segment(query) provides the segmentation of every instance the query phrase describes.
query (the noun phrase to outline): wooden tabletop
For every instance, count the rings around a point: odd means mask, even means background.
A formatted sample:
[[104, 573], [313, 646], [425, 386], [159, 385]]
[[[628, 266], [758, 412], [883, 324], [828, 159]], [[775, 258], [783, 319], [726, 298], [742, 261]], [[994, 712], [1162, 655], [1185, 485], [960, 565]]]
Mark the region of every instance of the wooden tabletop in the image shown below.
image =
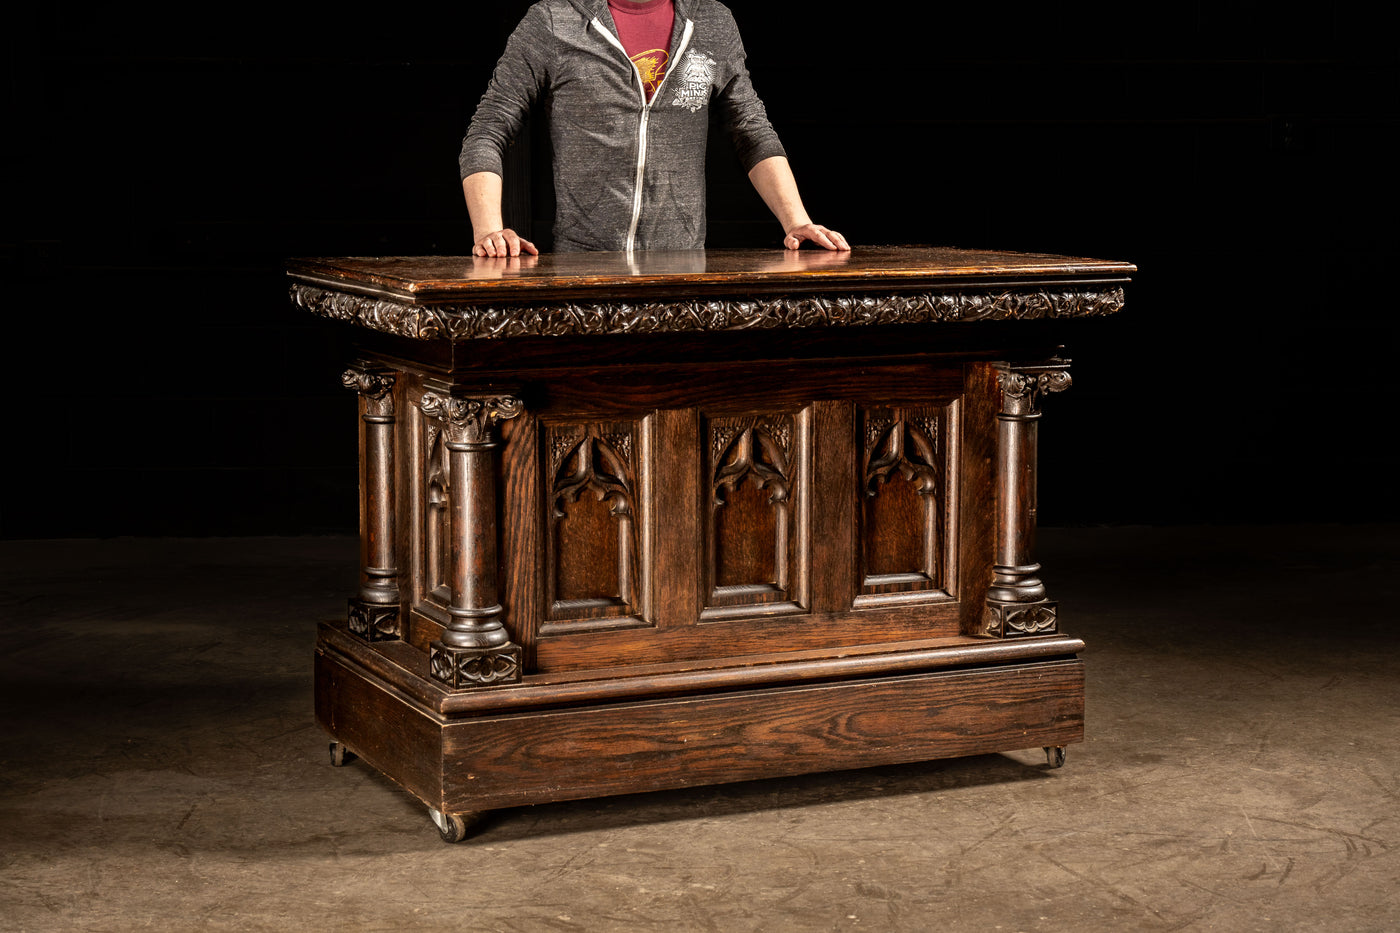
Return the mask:
[[1136, 268], [1129, 263], [1048, 255], [925, 247], [876, 247], [840, 253], [817, 250], [724, 250], [561, 253], [512, 258], [436, 257], [371, 257], [292, 260], [288, 265], [293, 303], [311, 313], [416, 340], [463, 340], [848, 327], [984, 320], [1087, 317], [1114, 313], [1124, 305], [1124, 285]]
[[991, 280], [1009, 284], [1094, 283], [1123, 282], [1137, 269], [1131, 263], [1051, 255], [930, 247], [897, 246], [861, 248], [842, 253], [819, 250], [717, 250], [559, 253], [513, 258], [442, 257], [366, 257], [294, 259], [288, 263], [288, 274], [295, 280], [327, 288], [383, 297], [409, 304], [499, 302], [603, 294], [614, 297], [685, 292], [691, 295], [865, 290], [872, 287], [901, 290], [928, 288]]

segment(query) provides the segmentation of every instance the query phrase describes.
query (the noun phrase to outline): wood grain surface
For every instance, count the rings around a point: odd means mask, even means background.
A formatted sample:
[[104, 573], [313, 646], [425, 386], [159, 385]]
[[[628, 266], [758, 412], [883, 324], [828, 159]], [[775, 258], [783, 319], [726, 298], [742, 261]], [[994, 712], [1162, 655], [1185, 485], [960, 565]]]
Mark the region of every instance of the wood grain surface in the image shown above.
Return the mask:
[[724, 695], [475, 720], [447, 726], [443, 740], [445, 806], [457, 810], [474, 810], [526, 803], [728, 782], [779, 775], [852, 768], [1081, 741], [1083, 725], [1083, 662], [1068, 660], [1042, 664], [743, 692]]
[[908, 288], [991, 279], [1007, 282], [1022, 280], [1124, 280], [1136, 270], [1131, 263], [1054, 255], [929, 247], [894, 246], [861, 248], [844, 254], [813, 250], [719, 250], [559, 253], [511, 258], [416, 256], [294, 259], [288, 262], [288, 273], [295, 279], [356, 291], [391, 296], [408, 303], [495, 301], [583, 292], [612, 295], [681, 290], [698, 295], [740, 287], [753, 292], [787, 289]]

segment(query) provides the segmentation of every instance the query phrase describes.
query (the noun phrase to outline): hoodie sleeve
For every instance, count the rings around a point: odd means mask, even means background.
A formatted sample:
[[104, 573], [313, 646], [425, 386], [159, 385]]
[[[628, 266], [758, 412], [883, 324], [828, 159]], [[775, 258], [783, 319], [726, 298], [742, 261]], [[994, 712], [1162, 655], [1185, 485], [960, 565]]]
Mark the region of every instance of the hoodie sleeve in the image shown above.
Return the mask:
[[724, 57], [729, 66], [718, 88], [715, 103], [732, 140], [741, 165], [746, 173], [764, 159], [776, 156], [785, 156], [786, 152], [767, 117], [765, 106], [753, 88], [746, 66], [746, 54], [737, 26], [728, 10], [722, 8], [731, 43], [729, 51]]
[[528, 11], [510, 37], [470, 123], [459, 154], [460, 178], [484, 171], [501, 175], [504, 153], [519, 131], [528, 113], [548, 84], [550, 56], [554, 43], [550, 15], [543, 4], [535, 4]]

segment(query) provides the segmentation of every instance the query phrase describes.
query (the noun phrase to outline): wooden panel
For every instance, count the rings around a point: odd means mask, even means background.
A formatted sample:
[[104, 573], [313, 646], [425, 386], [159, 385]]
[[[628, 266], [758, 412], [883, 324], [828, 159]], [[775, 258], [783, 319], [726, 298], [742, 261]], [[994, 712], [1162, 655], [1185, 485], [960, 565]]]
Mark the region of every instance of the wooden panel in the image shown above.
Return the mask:
[[[639, 527], [654, 535], [657, 612], [652, 630], [599, 634], [582, 626], [562, 628], [547, 624], [535, 654], [541, 673], [762, 652], [777, 642], [795, 651], [955, 635], [963, 628], [957, 598], [958, 485], [952, 463], [961, 462], [959, 398], [966, 384], [962, 365], [827, 374], [823, 393], [862, 396], [861, 400], [803, 398], [794, 408], [727, 406], [663, 409], [654, 414], [647, 453], [637, 467], [643, 510], [655, 510]], [[793, 383], [817, 393], [816, 374], [801, 367], [766, 377], [790, 391]], [[594, 559], [606, 559], [600, 515], [593, 526]], [[642, 379], [617, 393], [631, 406]], [[913, 482], [903, 501], [884, 487]], [[985, 475], [989, 459], [963, 467]], [[726, 382], [726, 388], [744, 387], [742, 379]], [[569, 409], [583, 396], [571, 395]]]
[[544, 615], [545, 598], [543, 582], [542, 518], [539, 503], [541, 497], [539, 465], [540, 427], [535, 414], [527, 408], [520, 416], [501, 425], [500, 469], [503, 477], [500, 501], [503, 519], [500, 526], [502, 575], [500, 596], [504, 610], [504, 621], [515, 642], [523, 648], [525, 670], [533, 669], [536, 664], [534, 652], [538, 630]]
[[956, 574], [963, 613], [961, 632], [970, 635], [980, 631], [985, 595], [991, 580], [995, 549], [994, 519], [996, 498], [992, 465], [996, 454], [996, 413], [1001, 406], [995, 366], [987, 363], [971, 363], [964, 368], [966, 383], [960, 415], [960, 448], [953, 458], [960, 466], [953, 479], [958, 486], [956, 494], [957, 518], [960, 527], [955, 536], [959, 543]]
[[469, 810], [938, 758], [1082, 741], [1083, 721], [1083, 664], [1076, 659], [987, 669], [767, 690], [501, 717], [449, 724], [444, 731], [445, 805], [454, 810]]
[[[694, 409], [662, 409], [651, 417], [645, 506], [656, 556], [655, 624], [660, 631], [682, 626], [693, 626], [701, 607], [702, 554], [700, 517], [703, 494], [699, 466], [694, 455], [699, 446], [699, 413]], [[630, 633], [628, 638], [620, 640], [618, 657], [626, 657], [638, 644], [639, 633]], [[566, 659], [573, 647], [560, 645], [560, 652]]]
[[[935, 603], [921, 595], [922, 603], [911, 606], [898, 606], [854, 612], [760, 614], [757, 609], [740, 619], [720, 619], [695, 623], [699, 611], [692, 608], [691, 624], [679, 623], [663, 628], [584, 633], [539, 639], [537, 671], [550, 674], [651, 663], [686, 665], [696, 661], [760, 654], [777, 650], [804, 651], [824, 649], [829, 654], [839, 653], [848, 646], [913, 641], [958, 634], [963, 609], [957, 601], [948, 599]], [[669, 584], [658, 587], [664, 595]]]
[[422, 539], [421, 552], [423, 556], [422, 574], [417, 589], [423, 601], [434, 597], [445, 606], [448, 599], [448, 562], [450, 550], [450, 528], [449, 505], [450, 475], [443, 433], [435, 426], [428, 429], [424, 436], [423, 469], [423, 484], [420, 498], [422, 519]]
[[700, 619], [734, 618], [747, 612], [800, 611], [806, 609], [809, 547], [805, 537], [809, 494], [807, 486], [810, 435], [806, 412], [766, 412], [759, 414], [723, 415], [708, 413], [702, 418], [702, 448], [694, 453], [704, 465], [707, 498], [703, 509], [706, 607]]
[[547, 491], [543, 509], [547, 531], [544, 547], [545, 618], [538, 631], [544, 635], [644, 624], [640, 582], [649, 573], [643, 566], [651, 556], [641, 549], [640, 526], [646, 521], [637, 478], [638, 422], [578, 422], [542, 420], [541, 489]]
[[[917, 406], [871, 407], [862, 410], [864, 452], [860, 466], [861, 488], [861, 594], [867, 596], [921, 592], [945, 594], [946, 557], [950, 549], [945, 517], [949, 498], [947, 442], [951, 401]], [[878, 605], [880, 600], [858, 600], [856, 605]]]
[[757, 477], [738, 478], [734, 487], [711, 505], [711, 539], [712, 580], [709, 605], [717, 605], [722, 597], [720, 590], [770, 591], [773, 598], [783, 599], [790, 570], [787, 565], [791, 534], [787, 491], [770, 494]]
[[430, 805], [441, 809], [442, 771], [442, 738], [439, 724], [389, 690], [372, 682], [357, 670], [346, 666], [319, 649], [315, 656], [315, 719], [332, 737], [342, 743], [372, 766]]
[[650, 411], [698, 408], [710, 414], [733, 413], [792, 412], [811, 404], [814, 400], [857, 399], [868, 405], [916, 405], [959, 396], [963, 388], [961, 367], [956, 363], [934, 366], [925, 358], [913, 361], [867, 361], [834, 366], [830, 360], [800, 363], [744, 364], [718, 362], [701, 365], [655, 365], [643, 361], [624, 367], [591, 369], [574, 367], [530, 374], [547, 385], [547, 403], [535, 413], [557, 418], [582, 421], [633, 418]]
[[604, 500], [590, 497], [560, 501], [551, 515], [553, 534], [550, 538], [551, 559], [549, 576], [553, 586], [551, 615], [556, 618], [567, 618], [586, 609], [625, 605], [624, 592], [632, 587], [624, 582], [628, 575], [618, 567], [626, 552], [619, 544], [618, 520]]

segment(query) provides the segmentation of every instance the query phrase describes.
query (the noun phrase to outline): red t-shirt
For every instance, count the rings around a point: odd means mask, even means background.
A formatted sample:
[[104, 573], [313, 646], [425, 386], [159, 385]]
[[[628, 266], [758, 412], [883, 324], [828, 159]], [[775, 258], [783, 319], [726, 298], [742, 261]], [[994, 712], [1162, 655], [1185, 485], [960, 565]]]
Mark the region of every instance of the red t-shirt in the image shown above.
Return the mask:
[[618, 37], [627, 53], [639, 70], [649, 100], [663, 79], [669, 63], [669, 48], [674, 19], [674, 8], [672, 0], [609, 0], [609, 7], [618, 32]]

